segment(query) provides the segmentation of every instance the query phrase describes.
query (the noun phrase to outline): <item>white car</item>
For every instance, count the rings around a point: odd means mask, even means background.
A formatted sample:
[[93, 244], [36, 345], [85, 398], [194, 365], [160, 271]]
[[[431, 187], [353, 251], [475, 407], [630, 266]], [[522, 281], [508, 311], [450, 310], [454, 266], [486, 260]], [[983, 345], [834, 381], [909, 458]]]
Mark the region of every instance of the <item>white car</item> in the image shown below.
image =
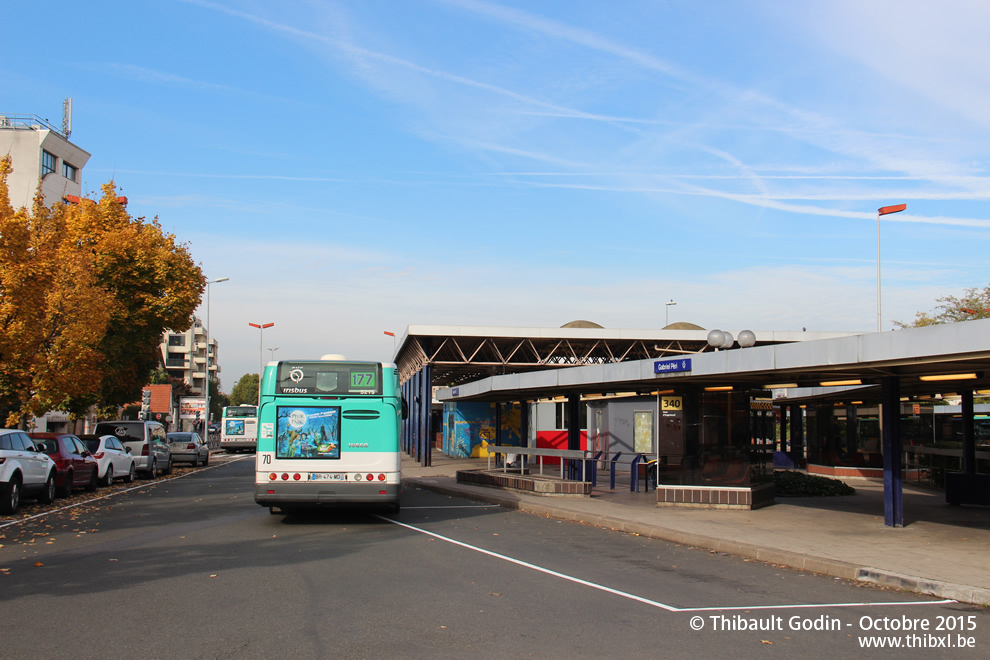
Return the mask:
[[98, 436], [92, 435], [78, 436], [98, 463], [98, 477], [102, 486], [109, 486], [118, 478], [122, 479], [127, 483], [133, 482], [136, 474], [135, 462], [129, 448], [125, 448], [117, 438], [111, 435]]
[[21, 497], [35, 497], [39, 502], [47, 504], [54, 501], [56, 469], [54, 461], [45, 453], [37, 448], [29, 436], [24, 431], [13, 429], [0, 429], [0, 514], [9, 515], [16, 512], [20, 504]]

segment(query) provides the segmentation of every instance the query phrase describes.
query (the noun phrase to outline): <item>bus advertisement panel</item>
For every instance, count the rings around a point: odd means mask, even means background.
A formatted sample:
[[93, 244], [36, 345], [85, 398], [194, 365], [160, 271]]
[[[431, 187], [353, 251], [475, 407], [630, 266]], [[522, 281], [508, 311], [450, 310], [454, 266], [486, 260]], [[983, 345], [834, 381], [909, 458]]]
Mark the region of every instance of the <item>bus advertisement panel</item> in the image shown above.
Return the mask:
[[374, 505], [398, 511], [401, 486], [399, 432], [402, 410], [396, 368], [394, 364], [328, 360], [271, 362], [265, 367], [258, 413], [259, 431], [256, 462], [255, 501], [275, 513], [306, 507]]

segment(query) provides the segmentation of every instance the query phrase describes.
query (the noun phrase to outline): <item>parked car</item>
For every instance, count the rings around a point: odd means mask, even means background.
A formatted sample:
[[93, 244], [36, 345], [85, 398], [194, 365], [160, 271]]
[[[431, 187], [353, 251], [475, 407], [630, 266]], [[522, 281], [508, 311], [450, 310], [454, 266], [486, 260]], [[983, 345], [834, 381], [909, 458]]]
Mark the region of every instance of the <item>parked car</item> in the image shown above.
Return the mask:
[[99, 466], [100, 486], [111, 486], [115, 478], [121, 478], [127, 483], [134, 482], [136, 470], [133, 458], [130, 453], [130, 449], [123, 446], [121, 442], [111, 435], [100, 436], [90, 435], [78, 436], [97, 461]]
[[123, 446], [130, 449], [137, 470], [149, 478], [157, 476], [159, 469], [165, 476], [172, 473], [172, 458], [164, 426], [157, 422], [147, 421], [117, 420], [119, 421], [98, 422], [94, 430], [95, 436], [112, 435], [120, 441]]
[[172, 456], [174, 461], [187, 461], [192, 463], [193, 467], [198, 467], [201, 463], [208, 466], [210, 454], [209, 445], [195, 432], [173, 432], [167, 434]]
[[30, 438], [56, 463], [56, 487], [58, 494], [64, 497], [70, 496], [73, 487], [83, 487], [88, 491], [95, 491], [98, 486], [98, 464], [89, 451], [75, 435], [63, 433], [31, 433]]
[[0, 514], [9, 515], [17, 512], [22, 497], [33, 497], [45, 504], [51, 503], [55, 499], [57, 471], [54, 461], [46, 454], [38, 449], [25, 431], [13, 429], [0, 429]]

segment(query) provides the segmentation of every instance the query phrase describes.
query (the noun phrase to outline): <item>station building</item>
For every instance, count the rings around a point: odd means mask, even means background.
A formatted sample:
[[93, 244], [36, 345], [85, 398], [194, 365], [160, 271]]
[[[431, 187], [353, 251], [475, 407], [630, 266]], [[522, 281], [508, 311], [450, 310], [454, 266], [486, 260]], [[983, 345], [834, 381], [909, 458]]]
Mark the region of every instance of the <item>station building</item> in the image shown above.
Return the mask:
[[[404, 427], [404, 446], [418, 460], [429, 461], [433, 429], [443, 429], [440, 444], [445, 453], [483, 455], [485, 443], [526, 447], [555, 446], [607, 455], [624, 450], [656, 461], [658, 504], [717, 505], [744, 492], [753, 506], [775, 466], [798, 467], [844, 476], [843, 468], [885, 479], [886, 519], [890, 525], [901, 525], [900, 492], [905, 456], [941, 451], [936, 423], [926, 425], [938, 396], [960, 398], [959, 470], [944, 474], [947, 497], [951, 503], [982, 503], [990, 491], [976, 461], [989, 457], [977, 451], [974, 396], [990, 390], [990, 320], [885, 333], [756, 333], [752, 347], [711, 348], [704, 329], [667, 329], [656, 331], [611, 331], [601, 328], [481, 328], [410, 326], [396, 355], [413, 414]], [[540, 440], [549, 419], [554, 419], [555, 440]]]

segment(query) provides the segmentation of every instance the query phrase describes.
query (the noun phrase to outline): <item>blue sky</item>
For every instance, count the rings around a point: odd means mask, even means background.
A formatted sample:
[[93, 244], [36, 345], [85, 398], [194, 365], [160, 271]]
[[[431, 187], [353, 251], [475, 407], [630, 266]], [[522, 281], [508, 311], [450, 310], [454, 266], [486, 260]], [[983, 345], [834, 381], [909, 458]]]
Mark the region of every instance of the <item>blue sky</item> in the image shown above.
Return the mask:
[[74, 98], [73, 141], [92, 154], [82, 179], [90, 193], [111, 178], [128, 198], [132, 215], [154, 217], [187, 244], [209, 278], [230, 277], [211, 288], [210, 333], [219, 339], [224, 390], [259, 365], [259, 336], [247, 323], [276, 323], [264, 335], [264, 348], [279, 347], [276, 358], [308, 358], [335, 351], [357, 359], [390, 359], [392, 338], [410, 324], [557, 326], [580, 317], [613, 328], [659, 328], [669, 318], [727, 330], [876, 330], [877, 208], [907, 202], [907, 212], [885, 217], [882, 226], [883, 328], [933, 308], [937, 297], [987, 285], [986, 253], [990, 243], [990, 5], [984, 2], [733, 2], [390, 0], [347, 1], [172, 0], [84, 3], [56, 0], [39, 9], [24, 2], [5, 7], [0, 63], [0, 113], [33, 113], [59, 123], [63, 97]]

